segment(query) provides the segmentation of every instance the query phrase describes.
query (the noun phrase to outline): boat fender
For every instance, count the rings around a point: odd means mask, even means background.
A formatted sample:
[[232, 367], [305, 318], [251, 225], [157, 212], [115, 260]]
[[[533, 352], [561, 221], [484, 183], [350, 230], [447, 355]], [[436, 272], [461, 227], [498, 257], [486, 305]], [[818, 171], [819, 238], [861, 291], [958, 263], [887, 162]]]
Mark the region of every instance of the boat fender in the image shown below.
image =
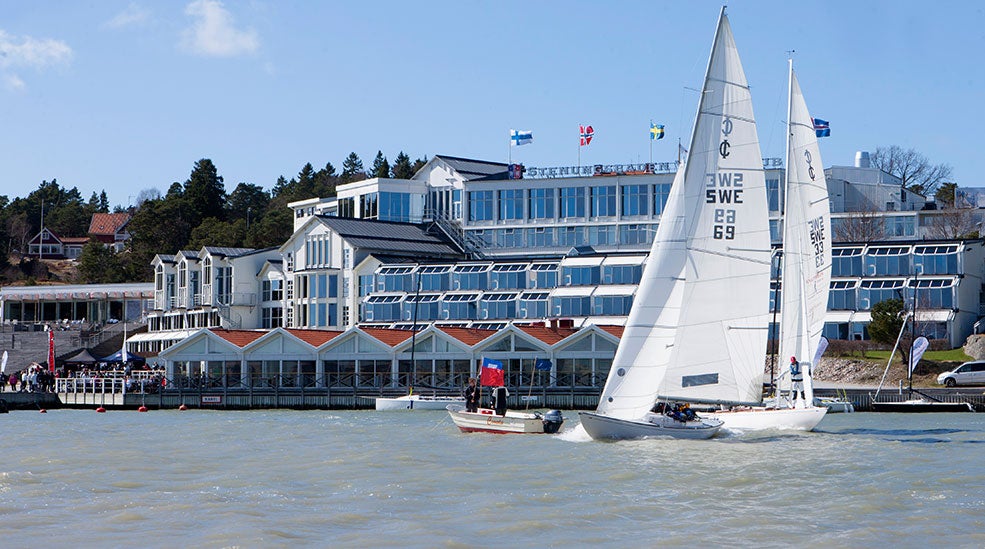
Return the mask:
[[141, 406], [136, 410], [139, 412], [147, 412], [148, 410], [146, 406]]
[[94, 410], [98, 413], [105, 413], [106, 411], [106, 409], [104, 407], [100, 406], [101, 407], [98, 407]]

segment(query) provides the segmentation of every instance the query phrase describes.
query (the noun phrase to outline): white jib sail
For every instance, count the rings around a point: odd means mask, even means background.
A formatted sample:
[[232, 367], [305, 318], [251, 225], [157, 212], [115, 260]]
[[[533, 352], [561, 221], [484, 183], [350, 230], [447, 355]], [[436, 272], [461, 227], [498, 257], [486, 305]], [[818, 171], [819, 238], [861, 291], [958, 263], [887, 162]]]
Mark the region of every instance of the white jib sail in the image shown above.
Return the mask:
[[[788, 364], [791, 356], [802, 362], [811, 362], [821, 337], [826, 313], [831, 271], [831, 233], [829, 197], [815, 130], [791, 63], [790, 70], [786, 183], [781, 295], [780, 350], [781, 364]], [[805, 395], [807, 402], [813, 401], [812, 385], [805, 370]]]

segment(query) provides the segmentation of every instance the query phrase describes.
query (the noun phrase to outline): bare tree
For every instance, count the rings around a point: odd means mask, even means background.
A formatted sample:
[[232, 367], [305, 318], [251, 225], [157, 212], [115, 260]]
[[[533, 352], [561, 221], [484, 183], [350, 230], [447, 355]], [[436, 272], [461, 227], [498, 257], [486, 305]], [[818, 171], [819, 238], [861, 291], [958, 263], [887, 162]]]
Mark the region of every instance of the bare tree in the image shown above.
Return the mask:
[[140, 191], [137, 196], [135, 205], [138, 207], [145, 202], [149, 200], [155, 200], [160, 198], [161, 194], [159, 190], [155, 188], [147, 188]]
[[886, 239], [886, 231], [883, 219], [875, 210], [864, 211], [851, 211], [837, 217], [837, 223], [833, 223], [833, 240], [841, 242], [866, 242], [882, 240]]
[[928, 234], [931, 238], [942, 239], [978, 238], [981, 221], [981, 215], [978, 210], [947, 208], [936, 212], [921, 212], [929, 218], [926, 223]]
[[7, 223], [7, 227], [11, 240], [11, 248], [23, 254], [27, 253], [27, 243], [32, 236], [31, 231], [31, 226], [27, 219], [27, 214], [22, 212], [8, 218]]
[[950, 178], [952, 171], [952, 166], [943, 163], [934, 165], [922, 154], [913, 149], [905, 150], [898, 146], [894, 145], [889, 147], [878, 147], [871, 158], [872, 166], [901, 179], [903, 187], [926, 196], [933, 195], [941, 183]]

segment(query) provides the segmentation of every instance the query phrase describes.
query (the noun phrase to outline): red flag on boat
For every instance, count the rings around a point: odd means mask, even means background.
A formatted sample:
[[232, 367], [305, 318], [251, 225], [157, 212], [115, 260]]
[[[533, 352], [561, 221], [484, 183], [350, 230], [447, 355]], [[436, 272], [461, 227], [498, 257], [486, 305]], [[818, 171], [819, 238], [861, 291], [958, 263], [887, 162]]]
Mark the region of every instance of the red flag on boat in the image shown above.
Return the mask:
[[486, 386], [496, 387], [504, 385], [504, 371], [502, 361], [487, 358], [483, 357], [480, 380], [481, 385]]
[[54, 332], [49, 329], [49, 334], [48, 363], [48, 367], [49, 371], [54, 372], [55, 370], [55, 362], [54, 339]]

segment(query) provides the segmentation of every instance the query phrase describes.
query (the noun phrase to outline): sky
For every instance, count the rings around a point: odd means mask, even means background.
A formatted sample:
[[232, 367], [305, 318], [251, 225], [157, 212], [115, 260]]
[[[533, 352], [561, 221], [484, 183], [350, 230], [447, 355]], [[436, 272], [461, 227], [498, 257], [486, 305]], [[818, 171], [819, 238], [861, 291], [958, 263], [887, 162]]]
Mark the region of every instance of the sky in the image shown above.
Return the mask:
[[[0, 0], [0, 195], [22, 197], [54, 177], [62, 187], [77, 187], [85, 199], [105, 189], [112, 205], [129, 205], [144, 190], [166, 191], [173, 181], [184, 182], [198, 159], [211, 158], [230, 193], [240, 181], [271, 189], [280, 175], [291, 179], [307, 161], [320, 168], [330, 161], [338, 171], [349, 152], [356, 152], [368, 169], [379, 149], [392, 161], [401, 150], [413, 159], [438, 154], [548, 167], [581, 165], [647, 162], [676, 160], [678, 138], [687, 144], [721, 3], [698, 1], [401, 1], [161, 0], [39, 1]], [[727, 10], [752, 94], [764, 157], [783, 157], [788, 50], [812, 115], [830, 121], [831, 137], [820, 142], [824, 165], [852, 165], [856, 151], [894, 145], [917, 150], [932, 162], [952, 165], [954, 181], [963, 187], [985, 187], [975, 160], [980, 154], [982, 115], [975, 110], [985, 96], [985, 6], [976, 2], [733, 0]], [[533, 131], [533, 143], [509, 149], [510, 129]], [[578, 125], [593, 125], [595, 140], [578, 150]], [[650, 121], [666, 126], [666, 139], [649, 142]]]

